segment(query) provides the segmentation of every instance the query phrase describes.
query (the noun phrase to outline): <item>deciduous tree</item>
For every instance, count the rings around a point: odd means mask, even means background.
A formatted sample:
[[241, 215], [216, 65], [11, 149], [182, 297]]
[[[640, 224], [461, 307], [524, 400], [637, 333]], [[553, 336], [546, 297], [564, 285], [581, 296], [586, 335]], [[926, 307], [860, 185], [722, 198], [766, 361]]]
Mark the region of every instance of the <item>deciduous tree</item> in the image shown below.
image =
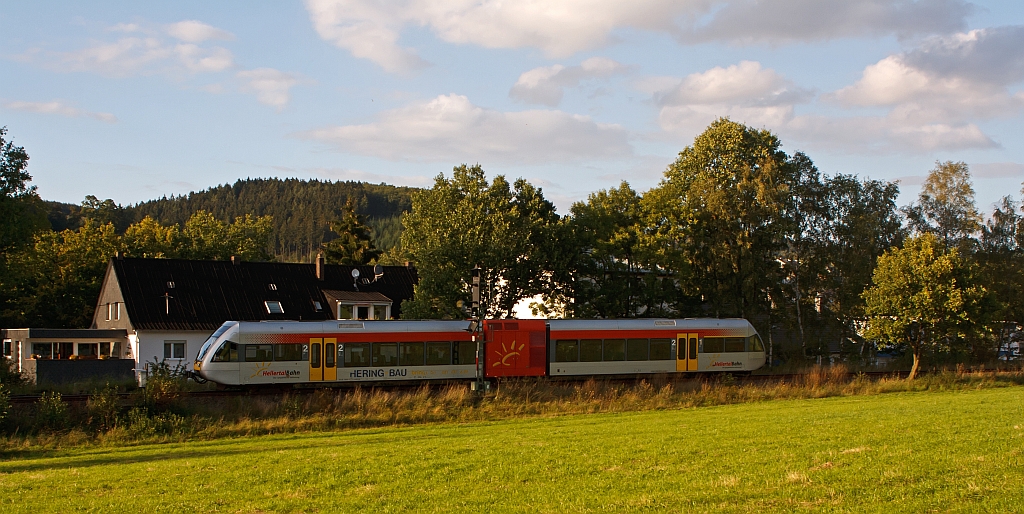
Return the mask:
[[914, 356], [910, 377], [915, 378], [923, 355], [930, 351], [948, 351], [962, 349], [972, 340], [984, 336], [987, 309], [989, 300], [985, 288], [979, 283], [976, 265], [961, 256], [957, 247], [947, 248], [934, 234], [923, 234], [907, 240], [904, 247], [891, 250], [880, 257], [873, 275], [873, 285], [864, 292], [868, 325], [865, 335], [879, 343], [883, 347], [908, 347]]
[[402, 249], [417, 265], [419, 277], [414, 300], [403, 305], [403, 316], [407, 318], [463, 318], [467, 313], [456, 305], [469, 302], [471, 270], [477, 264], [482, 265], [486, 298], [484, 315], [498, 317], [509, 316], [517, 302], [544, 291], [548, 267], [546, 259], [554, 228], [559, 223], [553, 205], [544, 198], [541, 190], [519, 178], [512, 186], [501, 175], [488, 182], [481, 167], [463, 165], [454, 168], [451, 179], [439, 174], [432, 188], [414, 194], [412, 211], [403, 218], [404, 230], [402, 237]]

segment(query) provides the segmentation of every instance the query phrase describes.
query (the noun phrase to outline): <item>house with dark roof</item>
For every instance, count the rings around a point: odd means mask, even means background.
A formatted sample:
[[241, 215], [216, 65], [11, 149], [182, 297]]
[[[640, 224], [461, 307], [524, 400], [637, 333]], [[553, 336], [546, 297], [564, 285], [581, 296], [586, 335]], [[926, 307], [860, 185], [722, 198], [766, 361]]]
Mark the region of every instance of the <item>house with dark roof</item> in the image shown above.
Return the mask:
[[418, 275], [412, 266], [360, 266], [326, 265], [320, 255], [314, 264], [232, 261], [211, 261], [127, 258], [118, 256], [109, 261], [92, 324], [92, 329], [124, 329], [128, 340], [117, 357], [135, 359], [137, 369], [143, 369], [148, 363], [157, 362], [188, 366], [210, 334], [226, 321], [365, 319], [396, 319], [400, 317], [402, 302], [412, 298]]

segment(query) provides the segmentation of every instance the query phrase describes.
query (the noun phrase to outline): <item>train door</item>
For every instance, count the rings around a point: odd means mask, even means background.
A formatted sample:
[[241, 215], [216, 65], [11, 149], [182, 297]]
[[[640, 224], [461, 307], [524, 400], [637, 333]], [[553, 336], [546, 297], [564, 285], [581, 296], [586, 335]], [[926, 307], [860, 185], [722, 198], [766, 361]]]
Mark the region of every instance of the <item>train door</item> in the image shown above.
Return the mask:
[[309, 359], [310, 371], [310, 381], [321, 381], [324, 379], [323, 364], [323, 338], [310, 338], [310, 345]]
[[697, 360], [698, 333], [686, 333], [684, 334], [677, 334], [677, 371], [698, 371]]
[[336, 338], [324, 338], [324, 356], [323, 381], [333, 381], [337, 380], [336, 353]]

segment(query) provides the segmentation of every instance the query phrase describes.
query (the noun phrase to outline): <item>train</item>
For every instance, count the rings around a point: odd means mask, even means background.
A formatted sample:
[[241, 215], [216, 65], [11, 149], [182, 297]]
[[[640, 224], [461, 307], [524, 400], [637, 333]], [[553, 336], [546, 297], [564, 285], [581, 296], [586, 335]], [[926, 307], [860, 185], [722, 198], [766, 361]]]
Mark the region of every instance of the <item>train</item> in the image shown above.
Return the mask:
[[765, 346], [754, 327], [746, 319], [660, 319], [592, 320], [494, 319], [467, 326], [467, 321], [227, 321], [206, 340], [193, 362], [193, 377], [225, 386], [250, 386], [274, 384], [315, 385], [436, 381], [469, 381], [477, 378], [477, 338], [483, 338], [483, 376], [489, 380], [518, 377], [558, 377], [575, 378], [625, 376], [640, 376], [649, 374], [748, 373], [766, 364]]

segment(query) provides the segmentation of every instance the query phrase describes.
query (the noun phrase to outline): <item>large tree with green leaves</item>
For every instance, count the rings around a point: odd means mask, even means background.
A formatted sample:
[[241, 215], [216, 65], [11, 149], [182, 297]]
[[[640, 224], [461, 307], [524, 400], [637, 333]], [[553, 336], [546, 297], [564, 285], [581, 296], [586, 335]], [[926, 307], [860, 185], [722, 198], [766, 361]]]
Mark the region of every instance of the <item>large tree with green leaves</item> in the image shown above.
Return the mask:
[[553, 205], [543, 197], [542, 191], [521, 178], [511, 185], [501, 175], [488, 182], [481, 167], [464, 165], [454, 168], [451, 179], [439, 174], [433, 187], [414, 194], [412, 211], [403, 218], [402, 249], [417, 265], [419, 277], [413, 301], [403, 304], [403, 318], [464, 318], [467, 312], [457, 305], [469, 303], [471, 271], [476, 264], [482, 265], [485, 298], [484, 315], [498, 317], [510, 316], [516, 303], [546, 290], [549, 248], [553, 244], [552, 236], [559, 220]]
[[648, 226], [652, 231], [648, 244], [651, 252], [665, 268], [676, 271], [687, 292], [708, 306], [712, 315], [750, 317], [768, 310], [768, 290], [780, 282], [780, 272], [776, 257], [785, 244], [785, 235], [793, 230], [789, 212], [792, 199], [791, 193], [796, 177], [778, 138], [766, 130], [753, 129], [725, 118], [714, 122], [687, 147], [667, 170], [661, 184], [644, 195]]
[[989, 295], [979, 280], [977, 265], [962, 256], [957, 248], [947, 248], [934, 234], [925, 234], [908, 239], [903, 248], [893, 249], [880, 257], [873, 275], [873, 285], [864, 292], [868, 322], [865, 336], [876, 341], [882, 347], [908, 347], [914, 357], [909, 378], [915, 378], [922, 358], [927, 352], [956, 351], [985, 336], [987, 316], [990, 306]]
[[45, 205], [38, 196], [34, 186], [30, 186], [31, 176], [27, 170], [29, 156], [23, 147], [15, 146], [12, 141], [7, 140], [7, 127], [0, 127], [0, 325], [10, 326], [17, 319], [15, 315], [18, 309], [14, 304], [19, 298], [18, 284], [23, 280], [18, 274], [17, 266], [12, 260], [13, 256], [33, 243], [33, 235], [48, 228]]

